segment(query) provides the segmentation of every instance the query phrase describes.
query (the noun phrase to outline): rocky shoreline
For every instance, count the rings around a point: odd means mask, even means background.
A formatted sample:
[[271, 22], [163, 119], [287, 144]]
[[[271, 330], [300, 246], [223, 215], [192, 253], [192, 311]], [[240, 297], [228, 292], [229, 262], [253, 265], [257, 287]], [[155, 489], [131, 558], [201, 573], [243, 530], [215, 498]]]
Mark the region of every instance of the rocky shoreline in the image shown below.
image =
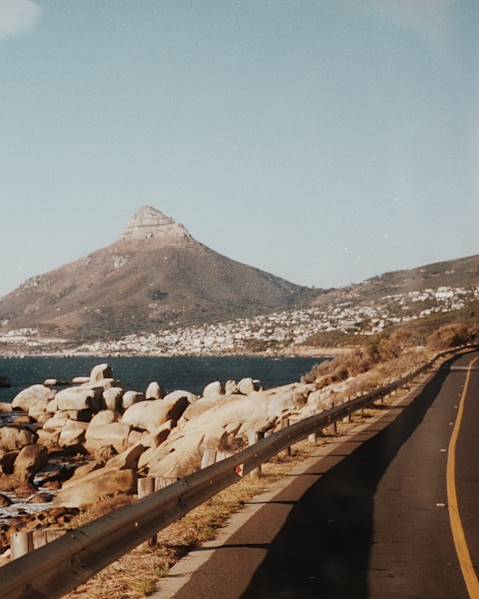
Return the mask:
[[166, 391], [159, 382], [152, 381], [143, 392], [125, 389], [114, 377], [109, 364], [98, 364], [88, 376], [80, 376], [68, 381], [50, 379], [21, 391], [10, 404], [0, 402], [0, 542], [2, 563], [9, 559], [12, 534], [16, 531], [68, 527], [72, 519], [106, 499], [123, 498], [128, 502], [135, 501], [139, 478], [154, 477], [160, 487], [199, 470], [206, 454], [218, 461], [246, 447], [253, 433], [280, 430], [285, 419], [302, 418], [328, 408], [343, 390], [344, 384], [318, 390], [315, 384], [296, 383], [265, 390], [260, 381], [247, 378], [241, 380], [215, 381], [207, 385], [200, 396], [185, 390]]

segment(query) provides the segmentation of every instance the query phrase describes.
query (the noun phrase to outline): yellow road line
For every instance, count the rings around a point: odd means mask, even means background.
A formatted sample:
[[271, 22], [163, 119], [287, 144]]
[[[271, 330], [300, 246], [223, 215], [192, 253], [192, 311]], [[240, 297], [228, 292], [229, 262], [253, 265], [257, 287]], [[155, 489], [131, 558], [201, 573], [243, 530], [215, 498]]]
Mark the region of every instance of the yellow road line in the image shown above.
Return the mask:
[[470, 599], [479, 599], [479, 581], [473, 566], [462, 523], [459, 511], [456, 484], [456, 448], [464, 413], [464, 406], [467, 395], [471, 377], [473, 365], [479, 361], [479, 356], [470, 363], [452, 435], [449, 443], [447, 465], [447, 485], [448, 507], [451, 529], [457, 555], [469, 595]]

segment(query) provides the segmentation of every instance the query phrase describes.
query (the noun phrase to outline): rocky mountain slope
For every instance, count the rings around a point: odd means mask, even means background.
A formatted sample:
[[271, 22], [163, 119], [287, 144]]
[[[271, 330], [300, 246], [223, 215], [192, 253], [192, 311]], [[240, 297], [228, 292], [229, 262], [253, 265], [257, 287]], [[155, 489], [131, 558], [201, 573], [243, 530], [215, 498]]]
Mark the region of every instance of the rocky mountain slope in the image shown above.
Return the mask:
[[240, 317], [308, 304], [319, 292], [299, 286], [260, 270], [237, 262], [215, 252], [194, 239], [184, 227], [154, 208], [146, 206], [139, 210], [124, 233], [118, 241], [83, 258], [46, 274], [31, 278], [14, 291], [0, 299], [0, 332], [14, 329], [34, 328], [52, 336], [80, 339], [90, 339], [121, 336], [132, 332], [156, 330], [170, 324], [200, 323]]
[[459, 288], [467, 288], [479, 285], [479, 255], [467, 257], [425, 265], [420, 267], [389, 272], [376, 276], [354, 285], [330, 291], [329, 293], [319, 296], [313, 301], [313, 305], [323, 305], [338, 301], [366, 302], [377, 301], [387, 296], [403, 295], [414, 292], [422, 292], [428, 289], [436, 289], [440, 287]]

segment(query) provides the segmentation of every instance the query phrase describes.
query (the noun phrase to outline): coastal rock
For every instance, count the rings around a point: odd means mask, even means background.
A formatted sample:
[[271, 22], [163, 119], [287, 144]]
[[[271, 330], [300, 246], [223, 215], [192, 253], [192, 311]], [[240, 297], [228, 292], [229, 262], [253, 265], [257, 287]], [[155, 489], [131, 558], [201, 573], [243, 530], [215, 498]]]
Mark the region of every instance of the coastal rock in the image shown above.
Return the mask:
[[46, 409], [48, 402], [55, 396], [55, 392], [51, 389], [40, 384], [29, 387], [23, 390], [16, 396], [12, 402], [12, 408], [21, 410], [27, 412], [31, 408], [35, 406], [40, 406]]
[[108, 409], [107, 410], [103, 410], [99, 412], [91, 419], [90, 426], [94, 426], [110, 424], [116, 421], [116, 416], [114, 412]]
[[13, 409], [11, 403], [4, 402], [0, 402], [0, 414], [6, 414], [11, 413]]
[[56, 399], [57, 399], [58, 409], [64, 411], [69, 410], [73, 410], [77, 411], [86, 409], [96, 411], [99, 407], [99, 394], [96, 390], [90, 389], [84, 389], [76, 387], [71, 387], [58, 392]]
[[256, 391], [260, 391], [262, 387], [260, 381], [249, 378], [243, 378], [238, 382], [238, 386], [239, 392], [245, 395], [248, 395]]
[[38, 439], [37, 443], [40, 445], [50, 449], [54, 448], [58, 446], [60, 431], [58, 430], [54, 431], [47, 431], [40, 429], [38, 432]]
[[56, 432], [61, 430], [69, 418], [67, 412], [57, 412], [54, 416], [48, 419], [43, 425], [43, 431], [51, 433], [52, 432]]
[[42, 406], [36, 405], [31, 407], [28, 411], [28, 416], [34, 421], [40, 421], [44, 422], [48, 419], [50, 415], [48, 413], [47, 415], [46, 406]]
[[75, 484], [71, 484], [62, 488], [57, 495], [53, 503], [55, 507], [60, 506], [73, 508], [76, 507], [80, 508], [95, 504], [100, 498], [108, 496], [113, 496], [121, 493], [132, 494], [136, 491], [136, 484], [137, 476], [135, 471], [131, 469], [118, 470], [104, 467], [93, 471], [80, 478]]
[[140, 432], [137, 430], [132, 430], [128, 439], [128, 445], [131, 446], [138, 444], [142, 444], [146, 448], [157, 447], [166, 441], [175, 426], [175, 421], [169, 420], [156, 429], [153, 429], [152, 432], [146, 431]]
[[89, 381], [91, 385], [101, 384], [104, 379], [112, 379], [112, 371], [109, 365], [105, 363], [94, 366], [90, 374]]
[[176, 421], [174, 420], [168, 420], [160, 426], [150, 432], [145, 432], [143, 436], [142, 443], [146, 446], [151, 447], [156, 447], [160, 445], [166, 441], [172, 431], [175, 427]]
[[215, 381], [210, 383], [204, 388], [203, 393], [203, 397], [217, 396], [224, 393], [224, 388], [221, 382], [219, 381]]
[[145, 401], [135, 404], [126, 410], [122, 417], [122, 422], [126, 423], [137, 428], [142, 428], [152, 432], [168, 420], [178, 420], [189, 404], [188, 400], [185, 396], [173, 397], [168, 400], [168, 396], [161, 400], [151, 400]]
[[86, 438], [85, 447], [89, 452], [102, 447], [112, 446], [119, 452], [126, 450], [128, 438], [131, 428], [129, 424], [122, 422], [116, 422], [111, 424], [103, 425], [89, 426], [86, 432]]
[[146, 431], [137, 429], [132, 429], [129, 434], [127, 442], [127, 444], [129, 448], [142, 443], [143, 435], [148, 435], [150, 434]]
[[170, 401], [177, 400], [181, 398], [186, 398], [189, 403], [193, 403], [199, 399], [198, 396], [188, 391], [182, 390], [175, 390], [165, 396], [164, 401]]
[[46, 412], [50, 414], [54, 414], [58, 409], [58, 403], [56, 397], [53, 398], [53, 399], [49, 401], [46, 408]]
[[66, 488], [75, 484], [81, 479], [93, 471], [98, 470], [105, 465], [96, 461], [92, 461], [78, 467], [75, 471], [71, 478], [64, 482], [62, 488]]
[[138, 444], [134, 446], [129, 448], [123, 452], [109, 460], [106, 465], [106, 468], [113, 468], [118, 470], [129, 469], [136, 469], [139, 459], [142, 454], [147, 449], [142, 444]]
[[43, 385], [48, 387], [52, 387], [63, 386], [68, 385], [68, 382], [60, 379], [53, 378], [49, 378], [44, 381]]
[[34, 504], [42, 504], [51, 502], [54, 498], [54, 495], [51, 494], [46, 492], [39, 492], [41, 493], [36, 493], [29, 501], [29, 503]]
[[59, 436], [58, 441], [58, 445], [64, 448], [75, 447], [82, 444], [85, 439], [85, 431], [78, 429], [76, 430], [73, 429], [69, 430], [62, 430]]
[[145, 401], [145, 394], [133, 391], [126, 391], [123, 396], [122, 401], [122, 406], [124, 410], [126, 410], [135, 404]]
[[226, 403], [232, 399], [238, 398], [238, 396], [214, 395], [216, 396], [209, 396], [201, 398], [192, 404], [190, 404], [182, 415], [181, 422], [193, 420], [201, 414], [214, 406], [217, 407]]
[[162, 399], [165, 397], [166, 393], [165, 389], [157, 382], [153, 380], [148, 386], [145, 393], [145, 399], [149, 400], [151, 399], [155, 400], [156, 399]]
[[8, 451], [12, 451], [17, 449], [21, 449], [26, 446], [34, 443], [35, 435], [29, 430], [10, 426], [0, 428], [0, 449]]
[[239, 393], [239, 389], [237, 384], [235, 380], [227, 380], [225, 384], [225, 393], [226, 395], [230, 395]]
[[122, 398], [125, 391], [120, 387], [112, 387], [103, 391], [103, 401], [106, 408], [114, 412], [119, 411], [122, 406]]
[[202, 455], [202, 444], [205, 436], [204, 432], [199, 431], [190, 434], [172, 443], [160, 446], [154, 450], [147, 456], [148, 460], [146, 465], [141, 458], [137, 467], [146, 466], [150, 476], [159, 476], [167, 478], [176, 478], [186, 476], [198, 470], [201, 463]]
[[85, 423], [91, 421], [93, 414], [93, 410], [87, 409], [82, 409], [80, 410], [69, 410], [65, 413], [67, 413], [69, 419], [74, 420]]
[[11, 452], [4, 453], [0, 459], [0, 463], [1, 469], [3, 474], [9, 475], [13, 473], [15, 461], [19, 453], [18, 451], [11, 451]]
[[58, 443], [60, 447], [74, 447], [83, 443], [85, 439], [85, 434], [89, 424], [73, 420], [68, 420], [65, 424], [60, 433]]
[[90, 381], [90, 377], [82, 376], [77, 376], [72, 379], [72, 384], [77, 384], [75, 385], [89, 383]]
[[48, 452], [46, 448], [35, 444], [23, 446], [14, 463], [14, 475], [20, 480], [31, 483], [35, 474], [46, 465], [48, 458]]

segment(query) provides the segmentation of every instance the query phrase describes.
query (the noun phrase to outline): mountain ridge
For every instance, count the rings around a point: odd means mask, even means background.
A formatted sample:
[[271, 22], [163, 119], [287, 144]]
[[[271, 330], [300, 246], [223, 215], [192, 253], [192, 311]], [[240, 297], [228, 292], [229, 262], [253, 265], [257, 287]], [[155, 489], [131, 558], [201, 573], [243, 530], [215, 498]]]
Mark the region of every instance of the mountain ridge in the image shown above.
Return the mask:
[[292, 283], [269, 273], [223, 256], [193, 238], [185, 227], [151, 206], [143, 206], [132, 218], [126, 229], [117, 241], [86, 256], [44, 274], [32, 277], [0, 300], [0, 330], [34, 327], [51, 334], [77, 338], [100, 337], [105, 334], [118, 336], [141, 330], [154, 330], [175, 321], [184, 324], [247, 316], [309, 302], [319, 292]]

